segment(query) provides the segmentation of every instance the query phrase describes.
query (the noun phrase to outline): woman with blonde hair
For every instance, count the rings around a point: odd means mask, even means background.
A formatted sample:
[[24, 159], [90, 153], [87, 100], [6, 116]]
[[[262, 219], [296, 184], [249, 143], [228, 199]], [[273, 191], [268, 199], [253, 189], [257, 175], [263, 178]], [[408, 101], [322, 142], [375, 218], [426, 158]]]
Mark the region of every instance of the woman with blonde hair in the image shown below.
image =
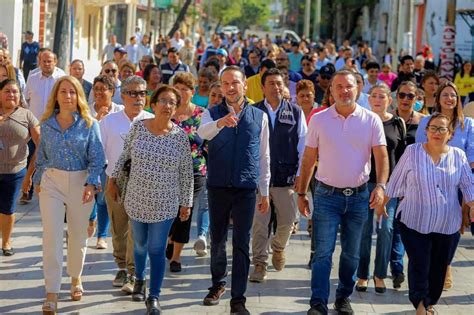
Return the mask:
[[67, 247], [67, 272], [72, 278], [71, 288], [70, 292], [72, 300], [77, 301], [81, 299], [84, 290], [82, 286], [81, 279], [88, 239], [87, 230], [93, 205], [94, 194], [100, 188], [99, 177], [105, 165], [105, 158], [100, 136], [98, 123], [91, 117], [82, 87], [79, 81], [71, 76], [66, 76], [57, 80], [53, 88], [44, 114], [41, 120], [41, 138], [37, 153], [36, 170], [33, 180], [38, 195], [43, 229], [43, 269], [47, 295], [43, 307], [43, 314], [54, 314], [57, 310], [57, 300], [61, 285], [63, 253], [63, 229], [65, 212], [67, 217], [68, 242]]

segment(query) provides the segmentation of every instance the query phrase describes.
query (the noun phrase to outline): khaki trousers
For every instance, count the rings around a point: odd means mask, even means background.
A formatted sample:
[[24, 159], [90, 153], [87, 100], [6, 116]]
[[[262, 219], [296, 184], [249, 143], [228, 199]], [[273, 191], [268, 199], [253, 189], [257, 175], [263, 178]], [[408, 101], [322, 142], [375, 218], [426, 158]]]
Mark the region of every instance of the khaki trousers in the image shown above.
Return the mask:
[[[270, 210], [263, 214], [256, 210], [254, 216], [252, 238], [252, 245], [253, 263], [256, 264], [267, 265], [268, 255], [269, 257], [268, 250], [271, 240], [271, 246], [272, 250], [280, 251], [284, 250], [291, 235], [292, 227], [295, 221], [297, 212], [297, 207], [293, 197], [294, 192], [293, 187], [269, 187], [269, 199], [273, 204], [275, 209], [277, 221], [277, 227], [275, 235], [271, 238], [269, 224], [271, 216], [271, 212]], [[257, 201], [260, 197], [259, 194]]]
[[54, 169], [47, 169], [42, 176], [39, 197], [39, 202], [43, 228], [43, 269], [45, 280], [46, 293], [59, 293], [61, 284], [63, 260], [64, 228], [64, 218], [65, 212], [67, 217], [67, 229], [68, 233], [67, 254], [67, 272], [71, 277], [79, 278], [82, 273], [86, 253], [88, 236], [87, 231], [89, 220], [94, 203], [90, 202], [86, 204], [81, 203], [84, 189], [84, 184], [88, 175], [86, 171], [65, 171]]
[[[133, 249], [132, 227], [128, 216], [122, 204], [111, 199], [106, 191], [105, 194], [105, 198], [107, 206], [107, 209], [110, 221], [110, 231], [112, 235], [113, 250], [113, 254], [116, 263], [120, 269], [127, 269], [129, 274], [134, 275], [135, 273], [135, 269]], [[107, 182], [109, 181], [109, 177], [107, 177]]]

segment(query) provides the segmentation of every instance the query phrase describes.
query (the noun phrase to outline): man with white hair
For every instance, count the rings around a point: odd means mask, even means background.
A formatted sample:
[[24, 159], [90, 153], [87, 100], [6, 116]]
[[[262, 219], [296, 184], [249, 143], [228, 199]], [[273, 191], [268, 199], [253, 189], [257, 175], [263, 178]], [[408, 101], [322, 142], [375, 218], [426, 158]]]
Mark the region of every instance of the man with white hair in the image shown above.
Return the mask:
[[177, 51], [181, 51], [179, 50], [184, 47], [185, 43], [183, 39], [181, 37], [181, 33], [178, 29], [174, 34], [173, 38], [171, 40], [171, 46], [175, 48], [176, 48]]

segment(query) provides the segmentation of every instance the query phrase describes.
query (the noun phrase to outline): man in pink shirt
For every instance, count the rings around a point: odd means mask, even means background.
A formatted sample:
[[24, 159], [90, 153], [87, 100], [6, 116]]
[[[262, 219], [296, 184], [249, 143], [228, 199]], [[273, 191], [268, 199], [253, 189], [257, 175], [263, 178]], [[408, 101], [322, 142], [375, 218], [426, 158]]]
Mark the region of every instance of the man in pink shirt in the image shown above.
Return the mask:
[[[354, 73], [346, 70], [335, 72], [330, 89], [335, 101], [334, 105], [312, 117], [310, 121], [299, 181], [297, 186], [299, 210], [303, 216], [310, 216], [309, 203], [306, 194], [311, 175], [318, 159], [318, 165], [314, 195], [313, 230], [313, 241], [315, 245], [315, 252], [312, 262], [312, 277], [311, 282], [312, 294], [308, 314], [313, 315], [328, 314], [329, 283], [332, 260], [339, 224], [341, 228], [341, 253], [339, 265], [339, 280], [334, 308], [341, 314], [353, 314], [349, 298], [353, 291], [359, 260], [359, 254], [362, 226], [367, 219], [367, 207], [375, 208], [382, 203], [389, 170], [389, 164], [382, 121], [375, 114], [356, 104], [357, 92], [357, 82]], [[370, 195], [367, 188], [371, 165], [371, 151], [374, 154], [377, 178], [377, 186]]]

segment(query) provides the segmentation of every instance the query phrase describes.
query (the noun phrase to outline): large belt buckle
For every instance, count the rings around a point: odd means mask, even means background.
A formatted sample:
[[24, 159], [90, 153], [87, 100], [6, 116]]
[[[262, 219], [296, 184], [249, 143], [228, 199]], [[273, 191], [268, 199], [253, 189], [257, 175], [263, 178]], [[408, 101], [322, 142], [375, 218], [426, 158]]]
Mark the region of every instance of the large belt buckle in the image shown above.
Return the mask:
[[342, 192], [345, 196], [349, 197], [349, 196], [353, 195], [354, 191], [353, 189], [347, 188], [342, 191]]

